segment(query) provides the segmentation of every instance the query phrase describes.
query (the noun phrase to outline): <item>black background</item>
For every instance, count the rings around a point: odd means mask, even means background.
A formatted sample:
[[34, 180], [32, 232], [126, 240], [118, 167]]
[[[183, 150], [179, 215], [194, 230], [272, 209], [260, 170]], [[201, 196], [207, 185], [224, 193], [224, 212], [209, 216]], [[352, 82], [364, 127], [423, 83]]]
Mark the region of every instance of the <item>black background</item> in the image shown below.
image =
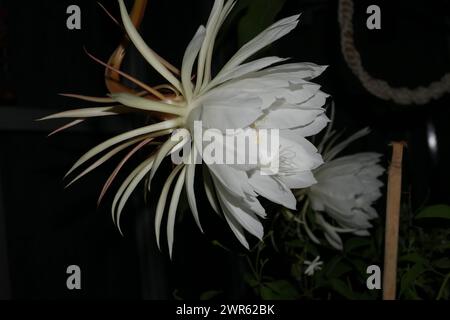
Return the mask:
[[[102, 67], [90, 60], [83, 51], [83, 46], [105, 61], [120, 41], [122, 34], [94, 1], [41, 0], [24, 2], [0, 0], [0, 7], [6, 14], [2, 25], [6, 26], [8, 71], [3, 73], [0, 87], [12, 95], [0, 101], [0, 211], [3, 215], [6, 236], [2, 240], [2, 231], [0, 227], [0, 244], [6, 243], [7, 258], [0, 262], [0, 284], [2, 296], [22, 299], [63, 298], [125, 298], [172, 299], [174, 291], [184, 298], [196, 299], [202, 291], [221, 288], [230, 299], [249, 297], [241, 278], [246, 264], [239, 255], [242, 250], [230, 233], [224, 221], [216, 217], [206, 205], [202, 207], [201, 218], [207, 230], [205, 235], [200, 234], [189, 213], [176, 226], [174, 261], [169, 260], [165, 249], [161, 254], [155, 247], [150, 205], [145, 205], [139, 190], [125, 212], [125, 238], [121, 237], [114, 227], [109, 214], [110, 197], [97, 210], [96, 200], [104, 179], [113, 168], [113, 164], [106, 165], [65, 191], [62, 177], [78, 156], [113, 133], [141, 124], [145, 119], [130, 117], [119, 120], [95, 120], [51, 138], [46, 138], [46, 134], [60, 123], [34, 123], [36, 118], [77, 106], [92, 106], [57, 95], [62, 92], [69, 92], [100, 96], [106, 93]], [[287, 0], [280, 17], [303, 12], [300, 27], [277, 43], [276, 53], [300, 61], [308, 61], [331, 66], [319, 81], [336, 102], [338, 128], [347, 128], [348, 133], [366, 126], [373, 128], [373, 134], [353, 146], [357, 151], [377, 151], [389, 156], [389, 141], [406, 139], [408, 146], [405, 173], [405, 192], [411, 192], [415, 207], [425, 203], [449, 203], [450, 117], [450, 94], [425, 106], [400, 106], [380, 100], [367, 93], [345, 64], [340, 50], [336, 0]], [[415, 87], [428, 84], [450, 71], [450, 6], [447, 0], [358, 1], [355, 13], [356, 43], [362, 54], [363, 63], [372, 75], [388, 80], [391, 85]], [[179, 67], [186, 46], [200, 23], [205, 23], [212, 1], [151, 0], [141, 31], [151, 47]], [[154, 83], [160, 80], [131, 48], [124, 68], [143, 81]], [[69, 291], [66, 287], [66, 267], [72, 264], [80, 265], [82, 272], [82, 291]], [[379, 4], [382, 10], [382, 30], [367, 30], [365, 8], [370, 4]], [[71, 4], [80, 5], [82, 12], [82, 30], [67, 30], [66, 25], [66, 8]], [[221, 65], [229, 52], [237, 50], [235, 30], [231, 28], [220, 47], [222, 53], [215, 63]], [[427, 129], [431, 126], [437, 131], [438, 153], [433, 156], [427, 143]], [[210, 242], [216, 238], [232, 249], [233, 253], [220, 250]], [[117, 1], [102, 1], [118, 17]], [[199, 203], [207, 203], [200, 194]]]

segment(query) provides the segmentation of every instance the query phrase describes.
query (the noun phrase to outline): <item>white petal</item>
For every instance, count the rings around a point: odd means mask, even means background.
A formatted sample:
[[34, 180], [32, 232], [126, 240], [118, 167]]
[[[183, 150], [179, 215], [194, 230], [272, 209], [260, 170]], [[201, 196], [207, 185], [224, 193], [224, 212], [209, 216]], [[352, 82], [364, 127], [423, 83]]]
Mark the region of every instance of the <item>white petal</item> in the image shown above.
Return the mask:
[[328, 161], [334, 158], [338, 154], [342, 151], [350, 144], [356, 140], [357, 140], [369, 134], [370, 133], [370, 129], [368, 128], [364, 128], [351, 136], [344, 141], [335, 146], [324, 155], [324, 160]]
[[355, 175], [340, 175], [339, 176], [337, 172], [335, 177], [324, 180], [320, 174], [316, 175], [316, 177], [319, 182], [317, 185], [313, 186], [315, 190], [330, 197], [343, 200], [347, 200], [348, 199], [354, 201], [356, 195], [363, 192], [363, 185]]
[[170, 257], [172, 257], [173, 244], [174, 238], [174, 229], [176, 213], [178, 206], [180, 195], [184, 184], [185, 178], [186, 167], [184, 167], [179, 176], [176, 185], [175, 185], [168, 213], [167, 228], [167, 237]]
[[173, 132], [171, 137], [176, 138], [178, 138], [179, 143], [174, 146], [170, 151], [169, 154], [171, 155], [181, 150], [186, 144], [191, 142], [192, 140], [192, 136], [191, 138], [190, 133], [187, 129], [181, 128], [183, 129], [178, 129]]
[[215, 43], [216, 38], [219, 31], [226, 19], [233, 9], [236, 4], [236, 0], [230, 0], [225, 3], [222, 9], [220, 16], [212, 31], [207, 51], [206, 55], [205, 66], [204, 80], [201, 89], [207, 91], [208, 89], [209, 82], [211, 78], [212, 60]]
[[245, 233], [243, 229], [236, 219], [228, 211], [224, 211], [224, 216], [232, 231], [241, 244], [247, 249], [249, 249], [249, 245], [245, 237]]
[[266, 176], [262, 175], [258, 172], [255, 172], [251, 177], [249, 181], [254, 188], [257, 193], [267, 199], [273, 202], [281, 205], [293, 210], [296, 210], [297, 201], [295, 197], [292, 193], [290, 189], [284, 185], [281, 181], [278, 181], [275, 177], [271, 176]]
[[246, 206], [248, 206], [252, 212], [253, 212], [263, 219], [267, 216], [266, 212], [264, 208], [259, 201], [257, 197], [248, 197], [247, 201], [246, 202]]
[[[290, 130], [282, 130], [280, 133], [280, 171], [285, 172], [283, 163], [288, 162], [289, 167], [287, 168], [288, 172], [297, 173], [314, 169], [320, 166], [323, 162], [321, 155], [317, 151], [313, 144], [311, 143], [303, 137], [296, 135]], [[288, 170], [290, 166], [292, 170]]]
[[153, 163], [153, 157], [151, 157], [152, 161], [149, 161], [145, 167], [140, 171], [137, 174], [131, 181], [123, 193], [123, 194], [118, 203], [116, 214], [116, 219], [118, 228], [120, 233], [122, 234], [121, 226], [120, 225], [120, 219], [122, 211], [124, 207], [132, 193], [136, 188], [139, 183], [143, 180], [152, 167]]
[[178, 118], [157, 123], [129, 131], [114, 137], [98, 145], [83, 155], [72, 167], [68, 172], [66, 176], [68, 175], [80, 166], [98, 154], [119, 143], [133, 138], [147, 134], [151, 137], [150, 134], [156, 137], [166, 135], [170, 133], [169, 130], [174, 128], [178, 126], [182, 123], [182, 120]]
[[114, 93], [116, 94], [111, 94], [111, 98], [120, 103], [128, 107], [146, 111], [152, 111], [156, 112], [172, 114], [177, 115], [183, 115], [185, 112], [183, 108], [178, 106], [171, 105], [164, 103], [147, 99], [142, 97], [126, 93]]
[[223, 9], [224, 0], [215, 0], [214, 4], [207, 22], [206, 29], [206, 36], [201, 48], [198, 60], [197, 73], [196, 87], [196, 91], [200, 90], [201, 87], [204, 81], [208, 81], [208, 79], [204, 79], [204, 74], [206, 62], [207, 55], [209, 47], [214, 41], [216, 36], [215, 32], [217, 24], [220, 23], [221, 14]]
[[365, 207], [365, 211], [367, 212], [369, 218], [372, 219], [378, 218], [379, 216], [376, 210], [375, 209], [371, 207], [367, 207], [366, 209]]
[[321, 91], [318, 91], [315, 95], [308, 100], [304, 102], [299, 104], [298, 107], [303, 109], [316, 108], [320, 108], [324, 106], [329, 95]]
[[218, 202], [217, 201], [217, 196], [216, 196], [214, 187], [212, 179], [208, 169], [207, 166], [203, 166], [203, 177], [205, 192], [207, 196], [208, 201], [209, 201], [211, 206], [215, 212], [219, 215], [220, 215], [220, 206]]
[[188, 101], [192, 98], [193, 90], [193, 86], [191, 78], [192, 76], [192, 69], [198, 54], [205, 38], [206, 33], [206, 29], [202, 26], [200, 26], [197, 32], [194, 37], [189, 44], [185, 52], [182, 65], [182, 83], [184, 91], [185, 96]]
[[167, 179], [164, 185], [159, 198], [156, 209], [155, 218], [155, 232], [157, 245], [160, 250], [160, 233], [162, 220], [167, 199], [170, 188], [175, 178], [179, 172], [182, 168], [184, 167], [180, 165], [173, 169], [171, 173]]
[[336, 249], [338, 250], [342, 250], [343, 249], [343, 245], [342, 240], [339, 235], [330, 224], [326, 222], [320, 214], [317, 214], [316, 219], [317, 217], [317, 223], [323, 227], [325, 232], [325, 237], [330, 244], [331, 245]]
[[[250, 196], [257, 196], [252, 187], [249, 183], [249, 180], [246, 172], [235, 169], [227, 165], [221, 164], [212, 164], [207, 166], [210, 170], [213, 179], [220, 183], [230, 194], [239, 199], [243, 200]], [[215, 183], [215, 184], [217, 188], [217, 183]]]
[[223, 73], [212, 80], [211, 85], [215, 86], [219, 85], [227, 81], [239, 78], [253, 72], [258, 71], [267, 67], [274, 64], [282, 62], [287, 60], [286, 58], [274, 57], [266, 57], [260, 59], [243, 64], [235, 68]]
[[284, 184], [291, 189], [296, 189], [307, 188], [317, 183], [317, 181], [311, 171], [306, 171], [298, 173], [291, 175], [280, 175], [279, 177]]
[[329, 118], [324, 114], [321, 114], [321, 115], [316, 118], [315, 118], [313, 122], [304, 126], [298, 128], [292, 129], [293, 133], [300, 136], [307, 137], [313, 136], [321, 132], [330, 122]]
[[370, 232], [366, 230], [357, 230], [359, 231], [355, 231], [354, 234], [358, 236], [370, 236]]
[[308, 81], [313, 79], [317, 77], [321, 74], [326, 70], [328, 66], [320, 66], [313, 63], [305, 62], [301, 63], [297, 63], [285, 64], [269, 68], [259, 72], [260, 75], [275, 75], [279, 77], [284, 77], [295, 83], [297, 79], [307, 80]]
[[139, 173], [140, 172], [145, 169], [148, 165], [154, 161], [154, 157], [149, 157], [149, 158], [145, 160], [132, 171], [128, 176], [122, 183], [115, 195], [112, 204], [111, 209], [111, 213], [113, 222], [117, 225], [116, 214], [116, 208], [117, 204], [121, 198], [126, 189]]
[[325, 232], [325, 234], [324, 234], [326, 239], [332, 247], [336, 249], [337, 250], [343, 250], [343, 245], [342, 240], [338, 234], [334, 232], [334, 233]]
[[[246, 108], [245, 104], [241, 104], [241, 109], [235, 108], [231, 108], [226, 106], [214, 105], [204, 107], [202, 120], [204, 125], [208, 128], [212, 128], [217, 129], [225, 133], [226, 130], [235, 129], [240, 129], [245, 128], [249, 126], [257, 120], [263, 113], [258, 109], [252, 108]], [[245, 100], [242, 100], [242, 103], [245, 103]]]
[[189, 205], [195, 220], [202, 233], [203, 231], [200, 222], [197, 206], [194, 188], [196, 161], [198, 156], [197, 149], [193, 146], [191, 150], [193, 155], [192, 163], [187, 165], [186, 174], [186, 179], [185, 184], [187, 197]]
[[148, 189], [150, 190], [151, 183], [154, 176], [160, 165], [164, 159], [170, 152], [173, 148], [179, 144], [179, 142], [171, 139], [168, 139], [160, 148], [155, 158], [154, 164], [150, 172], [150, 176], [148, 184]]
[[272, 25], [242, 47], [230, 60], [224, 67], [221, 72], [227, 72], [234, 68], [242, 63], [254, 54], [287, 34], [296, 28], [300, 15], [296, 15], [281, 20]]
[[308, 192], [308, 197], [311, 203], [311, 206], [314, 211], [316, 211], [323, 212], [325, 209], [325, 205], [324, 201], [319, 193], [315, 192], [314, 193], [312, 189], [309, 189]]
[[324, 109], [308, 109], [306, 110], [294, 108], [279, 108], [271, 111], [257, 123], [257, 128], [269, 128], [286, 129], [295, 128], [303, 126], [310, 124], [315, 121], [316, 118], [324, 112]]
[[216, 183], [216, 185], [219, 201], [223, 210], [225, 214], [228, 214], [235, 218], [238, 223], [246, 230], [251, 234], [258, 238], [258, 239], [262, 240], [264, 234], [264, 230], [262, 225], [255, 214], [252, 212], [239, 207], [239, 204], [234, 201], [230, 201], [226, 195], [226, 190], [225, 192], [220, 183]]
[[154, 52], [149, 48], [136, 29], [132, 22], [130, 18], [123, 0], [119, 0], [120, 10], [123, 23], [124, 26], [130, 39], [141, 54], [147, 61], [151, 65], [167, 80], [176, 88], [180, 91], [182, 91], [181, 85], [179, 81], [158, 59]]
[[288, 103], [295, 104], [301, 104], [306, 102], [316, 95], [320, 90], [321, 86], [316, 84], [310, 83], [305, 84], [293, 85], [287, 89], [284, 90], [282, 98], [284, 98]]

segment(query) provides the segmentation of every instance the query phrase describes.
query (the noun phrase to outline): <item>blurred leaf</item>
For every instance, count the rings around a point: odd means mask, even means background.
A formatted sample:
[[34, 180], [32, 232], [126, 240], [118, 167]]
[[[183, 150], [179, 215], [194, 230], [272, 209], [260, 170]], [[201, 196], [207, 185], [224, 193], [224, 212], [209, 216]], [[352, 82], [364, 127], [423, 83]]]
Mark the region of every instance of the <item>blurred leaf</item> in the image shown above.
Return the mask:
[[366, 261], [359, 259], [355, 259], [357, 258], [349, 260], [354, 267], [359, 273], [360, 274], [364, 275], [365, 279], [367, 276], [367, 269], [368, 265], [367, 261]]
[[352, 251], [362, 247], [368, 246], [371, 244], [371, 240], [367, 239], [369, 238], [354, 237], [346, 241], [344, 247], [345, 252], [349, 253], [352, 252]]
[[285, 280], [278, 280], [271, 282], [265, 283], [261, 289], [261, 297], [265, 300], [290, 300], [299, 299], [300, 295], [296, 288], [289, 282]]
[[271, 25], [275, 20], [278, 14], [281, 10], [286, 0], [260, 0], [256, 1], [252, 0], [245, 0], [241, 2], [247, 2], [248, 4], [247, 12], [238, 24], [238, 36], [239, 46], [242, 46], [262, 31]]
[[223, 291], [218, 291], [210, 290], [212, 291], [208, 291], [201, 294], [200, 299], [200, 300], [204, 301], [206, 300], [210, 300], [223, 293]]
[[224, 250], [230, 252], [231, 252], [233, 251], [223, 245], [217, 240], [214, 240], [210, 243], [212, 243], [212, 245], [219, 247]]
[[354, 295], [353, 291], [349, 288], [345, 282], [339, 279], [332, 279], [331, 278], [330, 283], [332, 287], [336, 292], [340, 294], [344, 297], [348, 299], [353, 300], [354, 299]]
[[431, 218], [437, 218], [450, 219], [450, 206], [446, 205], [437, 205], [433, 206], [427, 207], [421, 211], [417, 214], [416, 219]]
[[179, 290], [177, 289], [175, 289], [172, 294], [175, 300], [184, 300], [179, 294]]
[[426, 268], [423, 264], [416, 264], [411, 268], [402, 276], [400, 289], [400, 294], [405, 293], [410, 290], [411, 290], [415, 291], [414, 287], [416, 279], [423, 273], [428, 270]]
[[411, 262], [417, 264], [424, 264], [428, 263], [428, 260], [417, 253], [415, 252], [413, 253], [407, 254], [400, 257], [399, 258], [399, 262]]
[[448, 297], [448, 293], [450, 293], [446, 289], [448, 282], [450, 279], [450, 272], [444, 279], [439, 290], [438, 294], [436, 298], [436, 300], [440, 300], [440, 299]]
[[406, 289], [404, 293], [403, 293], [406, 299], [409, 300], [420, 300], [420, 298], [417, 293], [415, 289], [413, 288], [411, 289]]
[[325, 273], [327, 277], [331, 278], [335, 278], [343, 274], [345, 269], [346, 268], [342, 266], [343, 262], [343, 256], [339, 255], [333, 258], [327, 263], [324, 265], [323, 272]]
[[253, 275], [247, 273], [247, 274], [244, 275], [244, 280], [248, 283], [250, 287], [254, 288], [258, 286], [259, 284], [258, 280], [255, 279]]
[[437, 260], [432, 263], [433, 266], [440, 269], [450, 269], [450, 259], [448, 258], [442, 258], [438, 260]]
[[303, 269], [301, 264], [299, 263], [293, 263], [291, 267], [291, 274], [295, 279], [299, 279], [304, 275], [302, 273]]
[[304, 242], [298, 239], [294, 240], [292, 240], [285, 243], [286, 247], [291, 248], [303, 248], [305, 246]]
[[349, 272], [353, 270], [353, 268], [345, 263], [343, 262], [339, 262], [341, 263], [336, 264], [332, 271], [328, 273], [328, 277], [333, 278], [338, 278]]
[[436, 250], [437, 251], [444, 251], [450, 249], [450, 243], [444, 243], [446, 244], [438, 245], [436, 248], [435, 246]]

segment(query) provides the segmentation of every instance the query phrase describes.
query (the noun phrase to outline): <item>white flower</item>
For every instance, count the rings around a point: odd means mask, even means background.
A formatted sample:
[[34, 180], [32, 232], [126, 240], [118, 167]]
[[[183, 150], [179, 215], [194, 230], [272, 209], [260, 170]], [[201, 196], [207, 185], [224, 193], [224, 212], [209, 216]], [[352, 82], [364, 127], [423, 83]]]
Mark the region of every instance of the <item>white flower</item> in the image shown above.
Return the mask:
[[[264, 230], [259, 218], [264, 218], [266, 214], [258, 199], [261, 196], [290, 208], [295, 208], [296, 201], [290, 189], [300, 185], [306, 187], [315, 182], [310, 171], [322, 163], [318, 150], [304, 138], [315, 134], [323, 129], [328, 121], [323, 108], [327, 95], [320, 91], [320, 86], [309, 81], [322, 73], [326, 68], [309, 63], [294, 63], [278, 65], [286, 59], [275, 57], [266, 57], [247, 63], [247, 59], [293, 30], [298, 24], [299, 15], [283, 19], [269, 27], [239, 50], [213, 78], [211, 71], [211, 65], [216, 37], [223, 23], [234, 6], [236, 1], [216, 0], [206, 26], [201, 26], [186, 49], [179, 78], [169, 70], [158, 55], [148, 47], [130, 20], [123, 0], [119, 0], [122, 19], [129, 38], [148, 63], [168, 81], [172, 90], [177, 93], [176, 99], [162, 97], [158, 100], [125, 93], [112, 94], [113, 100], [125, 106], [127, 111], [147, 112], [171, 115], [167, 120], [130, 131], [106, 141], [85, 154], [71, 169], [69, 174], [101, 152], [121, 143], [124, 148], [150, 139], [166, 137], [176, 129], [186, 129], [178, 132], [183, 142], [192, 144], [192, 158], [201, 157], [205, 141], [194, 135], [194, 122], [201, 121], [204, 129], [217, 129], [225, 135], [227, 129], [246, 129], [257, 130], [274, 128], [282, 130], [279, 154], [282, 160], [280, 172], [271, 176], [263, 175], [260, 166], [209, 164], [204, 172], [204, 182], [207, 195], [214, 210], [222, 212], [234, 234], [245, 247], [249, 247], [245, 235], [245, 231], [262, 240]], [[163, 215], [171, 186], [175, 184], [168, 212], [167, 233], [170, 255], [173, 246], [175, 217], [181, 190], [185, 188], [192, 213], [201, 230], [194, 189], [196, 161], [190, 164], [181, 164], [175, 167], [163, 187], [156, 211], [155, 225], [158, 244]], [[160, 164], [170, 154], [181, 147], [179, 142], [167, 139], [154, 154], [137, 167], [125, 181], [117, 193], [112, 206], [113, 219], [119, 225], [120, 215], [130, 195], [139, 183], [149, 174], [149, 187]], [[114, 110], [96, 110], [95, 116], [100, 112], [114, 112]]]
[[384, 168], [379, 163], [381, 155], [376, 153], [360, 153], [335, 159], [330, 158], [329, 154], [336, 155], [335, 150], [341, 150], [351, 142], [369, 132], [365, 129], [359, 132], [343, 143], [337, 146], [323, 156], [331, 159], [313, 172], [317, 183], [309, 188], [307, 192], [313, 210], [325, 213], [337, 223], [337, 226], [326, 221], [322, 214], [316, 214], [317, 222], [324, 230], [327, 241], [337, 249], [342, 250], [342, 241], [338, 233], [351, 233], [361, 236], [370, 235], [368, 230], [372, 225], [369, 221], [379, 216], [372, 205], [381, 195], [380, 188], [384, 185], [378, 178], [383, 174]]
[[304, 261], [304, 264], [309, 267], [307, 267], [304, 273], [309, 276], [313, 276], [316, 271], [320, 271], [322, 268], [320, 267], [324, 264], [322, 263], [324, 262], [320, 261], [320, 256], [318, 256], [312, 261]]

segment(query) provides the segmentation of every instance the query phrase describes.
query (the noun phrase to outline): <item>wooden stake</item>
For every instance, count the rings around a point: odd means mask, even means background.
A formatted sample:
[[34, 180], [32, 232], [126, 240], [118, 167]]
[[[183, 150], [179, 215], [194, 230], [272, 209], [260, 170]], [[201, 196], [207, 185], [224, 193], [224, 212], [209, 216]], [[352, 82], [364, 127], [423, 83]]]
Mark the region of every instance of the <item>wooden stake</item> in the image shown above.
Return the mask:
[[383, 289], [383, 300], [395, 300], [396, 296], [396, 281], [397, 267], [398, 245], [399, 225], [401, 198], [402, 172], [402, 163], [404, 142], [392, 142], [393, 149], [392, 160], [389, 169], [387, 196], [386, 225], [385, 236], [385, 249], [384, 266]]

